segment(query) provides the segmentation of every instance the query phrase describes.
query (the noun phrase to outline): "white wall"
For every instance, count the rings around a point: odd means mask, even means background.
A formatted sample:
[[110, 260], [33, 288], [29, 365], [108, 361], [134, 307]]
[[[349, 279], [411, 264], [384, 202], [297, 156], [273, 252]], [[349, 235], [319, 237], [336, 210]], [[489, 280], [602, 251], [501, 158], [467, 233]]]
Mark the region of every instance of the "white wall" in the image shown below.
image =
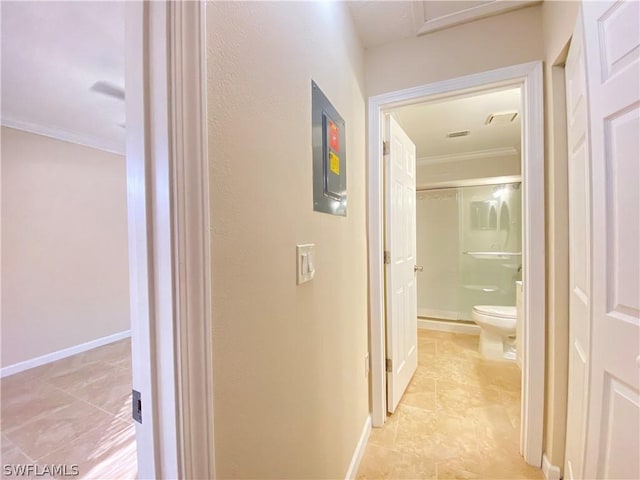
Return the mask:
[[122, 156], [2, 126], [1, 158], [2, 164], [2, 348], [1, 363], [4, 367], [129, 329], [129, 307], [125, 160]]
[[[216, 467], [219, 478], [344, 478], [368, 413], [368, 380], [365, 374], [365, 355], [367, 351], [367, 271], [365, 197], [365, 106], [363, 90], [363, 53], [344, 2], [212, 2], [207, 5], [209, 127], [213, 275]], [[312, 211], [311, 79], [315, 80], [346, 121], [348, 212], [345, 218]], [[315, 280], [297, 287], [295, 245], [303, 243], [316, 243]]]

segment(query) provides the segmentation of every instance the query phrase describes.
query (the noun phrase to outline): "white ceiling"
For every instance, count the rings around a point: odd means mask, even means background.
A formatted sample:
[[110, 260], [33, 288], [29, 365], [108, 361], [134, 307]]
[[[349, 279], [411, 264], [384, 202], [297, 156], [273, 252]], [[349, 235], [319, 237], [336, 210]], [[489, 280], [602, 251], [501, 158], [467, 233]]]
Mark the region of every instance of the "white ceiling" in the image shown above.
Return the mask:
[[[487, 125], [486, 121], [490, 114], [509, 112], [521, 112], [520, 88], [514, 88], [506, 90], [497, 91], [436, 102], [426, 103], [402, 107], [394, 111], [395, 117], [416, 146], [416, 156], [419, 163], [432, 163], [456, 160], [462, 158], [481, 158], [493, 155], [512, 155], [520, 152], [521, 136], [521, 114], [519, 113], [513, 122], [502, 125]], [[469, 129], [470, 135], [456, 138], [448, 138], [447, 133]]]
[[2, 124], [45, 134], [112, 151], [125, 152], [125, 101], [90, 90], [96, 81], [103, 81], [124, 88], [124, 4], [120, 2], [13, 2], [1, 1]]
[[349, 6], [353, 20], [361, 40], [366, 48], [374, 47], [405, 38], [417, 36], [445, 28], [532, 5], [542, 0], [486, 0], [482, 1], [448, 0], [405, 1], [400, 0], [390, 1], [349, 1]]

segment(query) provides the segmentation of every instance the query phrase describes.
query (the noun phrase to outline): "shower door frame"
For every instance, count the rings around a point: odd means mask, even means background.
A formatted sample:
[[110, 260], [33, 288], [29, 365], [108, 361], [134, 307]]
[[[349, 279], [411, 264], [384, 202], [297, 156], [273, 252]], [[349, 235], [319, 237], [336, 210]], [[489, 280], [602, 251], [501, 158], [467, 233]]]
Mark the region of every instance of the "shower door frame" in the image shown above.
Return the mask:
[[520, 87], [522, 92], [522, 149], [521, 172], [523, 188], [523, 255], [524, 309], [527, 321], [524, 330], [525, 355], [523, 359], [520, 450], [528, 464], [541, 468], [544, 423], [545, 343], [545, 329], [546, 319], [544, 158], [543, 129], [543, 87], [542, 62], [537, 61], [493, 70], [369, 97], [368, 108], [368, 239], [369, 261], [369, 325], [370, 331], [372, 422], [373, 427], [381, 427], [386, 420], [385, 328], [384, 266], [383, 259], [384, 244], [383, 135], [383, 114], [393, 108], [505, 87]]

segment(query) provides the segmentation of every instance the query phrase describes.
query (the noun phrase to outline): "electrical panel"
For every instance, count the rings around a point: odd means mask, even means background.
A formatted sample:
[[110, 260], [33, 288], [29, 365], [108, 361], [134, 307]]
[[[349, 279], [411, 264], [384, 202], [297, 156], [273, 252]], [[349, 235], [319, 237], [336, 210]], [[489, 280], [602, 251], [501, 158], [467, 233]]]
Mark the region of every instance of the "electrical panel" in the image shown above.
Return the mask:
[[335, 215], [346, 216], [347, 204], [346, 173], [347, 175], [345, 131], [345, 122], [315, 82], [312, 81], [312, 135], [313, 157], [313, 192], [314, 210]]

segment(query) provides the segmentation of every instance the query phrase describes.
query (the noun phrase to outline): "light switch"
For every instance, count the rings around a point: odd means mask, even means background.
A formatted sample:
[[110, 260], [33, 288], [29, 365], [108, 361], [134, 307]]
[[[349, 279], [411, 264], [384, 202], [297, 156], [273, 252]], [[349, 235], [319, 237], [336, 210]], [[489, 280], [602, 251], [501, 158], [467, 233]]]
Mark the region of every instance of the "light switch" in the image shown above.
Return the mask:
[[306, 244], [302, 245], [297, 245], [296, 249], [297, 259], [296, 265], [297, 271], [297, 284], [300, 284], [308, 282], [313, 279], [315, 272], [314, 263], [314, 252], [315, 244]]

